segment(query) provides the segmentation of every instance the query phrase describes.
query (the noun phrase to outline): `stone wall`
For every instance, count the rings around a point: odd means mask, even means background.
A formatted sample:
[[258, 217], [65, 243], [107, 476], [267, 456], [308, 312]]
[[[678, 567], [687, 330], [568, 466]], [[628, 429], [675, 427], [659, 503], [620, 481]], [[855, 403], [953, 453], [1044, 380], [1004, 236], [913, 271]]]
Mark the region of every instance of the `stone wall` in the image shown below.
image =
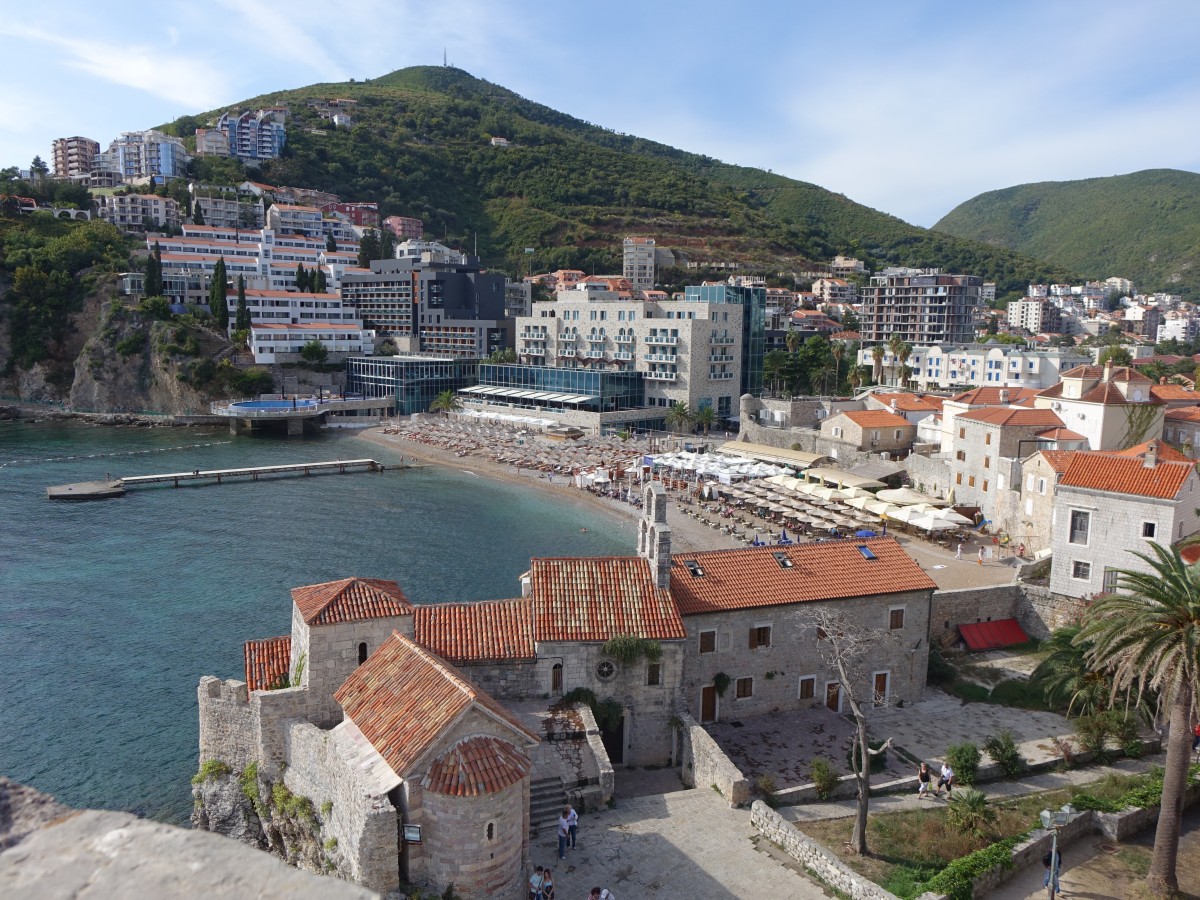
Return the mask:
[[227, 764], [235, 771], [241, 771], [247, 763], [258, 759], [256, 739], [257, 722], [248, 702], [246, 682], [236, 680], [222, 681], [214, 676], [205, 676], [200, 679], [198, 691], [199, 723], [199, 765], [212, 760], [218, 760]]
[[582, 754], [582, 775], [587, 781], [586, 786], [580, 785], [573, 789], [568, 786], [568, 795], [578, 812], [598, 809], [612, 799], [615, 789], [615, 772], [603, 745], [598, 726], [589, 706], [581, 703], [573, 706], [584, 722], [587, 752]]
[[1049, 637], [1051, 632], [1066, 625], [1077, 624], [1090, 603], [1082, 599], [1055, 594], [1049, 588], [1027, 584], [1021, 584], [1016, 616], [1023, 629], [1029, 636], [1040, 640]]
[[904, 466], [915, 489], [923, 493], [937, 497], [946, 497], [952, 485], [952, 474], [947, 460], [930, 456], [913, 454], [904, 459]]
[[934, 592], [930, 617], [930, 640], [935, 646], [940, 644], [946, 635], [953, 635], [957, 639], [956, 625], [966, 624], [1010, 618], [1020, 618], [1021, 590], [1019, 586], [1011, 584], [986, 587]]
[[836, 890], [856, 900], [898, 900], [894, 895], [849, 868], [837, 856], [806, 836], [785, 819], [761, 801], [754, 801], [751, 810], [751, 826]]
[[493, 697], [502, 700], [521, 700], [549, 694], [549, 682], [541, 670], [547, 667], [533, 661], [516, 662], [489, 662], [474, 664], [461, 664], [456, 667], [470, 680]]
[[286, 730], [287, 767], [283, 782], [293, 793], [308, 798], [322, 816], [321, 840], [337, 839], [336, 848], [328, 852], [343, 877], [385, 894], [399, 885], [397, 854], [397, 814], [386, 795], [378, 794], [363, 780], [360, 769], [350, 763], [355, 751], [346, 734], [338, 729], [328, 733], [307, 722], [292, 722]]
[[513, 813], [522, 808], [528, 809], [528, 777], [497, 793], [460, 797], [424, 791], [425, 825], [421, 839], [426, 848], [426, 877], [435, 889], [442, 890], [452, 882], [456, 894], [466, 900], [484, 900], [488, 898], [516, 900], [524, 894], [524, 852], [528, 834], [528, 817]]
[[750, 800], [750, 783], [721, 749], [715, 740], [690, 716], [685, 713], [680, 715], [681, 749], [681, 778], [685, 784], [702, 789], [709, 786], [719, 791], [731, 807], [741, 806]]

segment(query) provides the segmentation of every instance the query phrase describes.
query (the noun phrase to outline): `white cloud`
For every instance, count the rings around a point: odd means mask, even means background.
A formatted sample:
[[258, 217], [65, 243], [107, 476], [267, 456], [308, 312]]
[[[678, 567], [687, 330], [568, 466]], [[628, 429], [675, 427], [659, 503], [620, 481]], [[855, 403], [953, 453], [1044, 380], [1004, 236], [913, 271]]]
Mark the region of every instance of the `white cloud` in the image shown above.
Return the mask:
[[228, 92], [228, 83], [221, 71], [210, 60], [179, 53], [166, 42], [160, 45], [144, 44], [123, 37], [105, 38], [96, 34], [86, 40], [66, 37], [31, 27], [0, 22], [0, 34], [49, 46], [65, 54], [65, 58], [56, 61], [108, 82], [133, 88], [192, 109], [203, 109], [215, 104], [221, 95]]

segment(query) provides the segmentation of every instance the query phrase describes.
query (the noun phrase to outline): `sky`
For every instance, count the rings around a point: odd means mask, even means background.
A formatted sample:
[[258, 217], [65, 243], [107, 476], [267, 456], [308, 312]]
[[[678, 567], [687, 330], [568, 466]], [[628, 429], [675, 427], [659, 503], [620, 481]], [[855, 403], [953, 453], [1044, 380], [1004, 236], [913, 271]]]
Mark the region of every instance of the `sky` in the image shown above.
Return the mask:
[[991, 2], [902, 0], [822, 2], [794, 0], [596, 2], [531, 0], [342, 0], [158, 0], [154, 3], [47, 1], [7, 5], [0, 28], [0, 165], [27, 167], [36, 154], [48, 161], [53, 138], [81, 134], [106, 145], [121, 132], [151, 127], [184, 115], [231, 106], [262, 93], [316, 83], [375, 77], [406, 66], [451, 64], [581, 120], [724, 160], [811, 182], [916, 224], [930, 226], [956, 205], [982, 192], [1030, 182], [1106, 176], [1153, 168], [1200, 170], [1200, 64], [1193, 45], [1200, 30], [1200, 4], [1193, 0]]

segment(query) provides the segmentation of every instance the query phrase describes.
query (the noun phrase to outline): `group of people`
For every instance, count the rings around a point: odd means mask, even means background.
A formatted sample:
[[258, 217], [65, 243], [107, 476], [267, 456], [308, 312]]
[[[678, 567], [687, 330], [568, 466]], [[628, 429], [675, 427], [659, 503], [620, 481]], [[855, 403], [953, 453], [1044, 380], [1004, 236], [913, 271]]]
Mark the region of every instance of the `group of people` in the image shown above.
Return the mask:
[[952, 792], [955, 781], [955, 773], [947, 761], [943, 763], [936, 786], [933, 785], [932, 772], [926, 762], [921, 762], [918, 771], [918, 800], [923, 799], [933, 791], [940, 797], [944, 786], [948, 797], [952, 797]]
[[[578, 814], [569, 803], [563, 809], [558, 821], [557, 831], [559, 860], [565, 860], [567, 851], [577, 849]], [[529, 900], [554, 900], [555, 890], [552, 870], [548, 867], [537, 866], [529, 880]], [[615, 900], [615, 896], [607, 888], [593, 887], [588, 896], [588, 900]]]

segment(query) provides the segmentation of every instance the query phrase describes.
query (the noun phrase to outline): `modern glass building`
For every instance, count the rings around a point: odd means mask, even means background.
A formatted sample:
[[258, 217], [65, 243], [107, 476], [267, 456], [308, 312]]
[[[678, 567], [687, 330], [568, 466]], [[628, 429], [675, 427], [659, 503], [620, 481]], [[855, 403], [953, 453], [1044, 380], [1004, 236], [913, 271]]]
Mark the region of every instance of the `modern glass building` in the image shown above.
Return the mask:
[[476, 399], [490, 399], [530, 408], [567, 409], [606, 412], [640, 409], [646, 405], [643, 373], [635, 371], [560, 368], [544, 366], [528, 366], [484, 363], [479, 366], [478, 385], [463, 392]]
[[395, 398], [395, 414], [408, 415], [426, 411], [435, 398], [444, 391], [459, 391], [475, 384], [480, 366], [479, 361], [447, 357], [425, 356], [394, 356], [390, 357], [352, 357], [346, 360], [347, 392], [362, 394], [364, 398], [387, 397]]
[[762, 287], [748, 287], [719, 284], [710, 285], [686, 286], [684, 300], [691, 302], [703, 302], [741, 305], [743, 312], [741, 380], [740, 393], [761, 397], [763, 386], [763, 368], [766, 338], [766, 289]]

